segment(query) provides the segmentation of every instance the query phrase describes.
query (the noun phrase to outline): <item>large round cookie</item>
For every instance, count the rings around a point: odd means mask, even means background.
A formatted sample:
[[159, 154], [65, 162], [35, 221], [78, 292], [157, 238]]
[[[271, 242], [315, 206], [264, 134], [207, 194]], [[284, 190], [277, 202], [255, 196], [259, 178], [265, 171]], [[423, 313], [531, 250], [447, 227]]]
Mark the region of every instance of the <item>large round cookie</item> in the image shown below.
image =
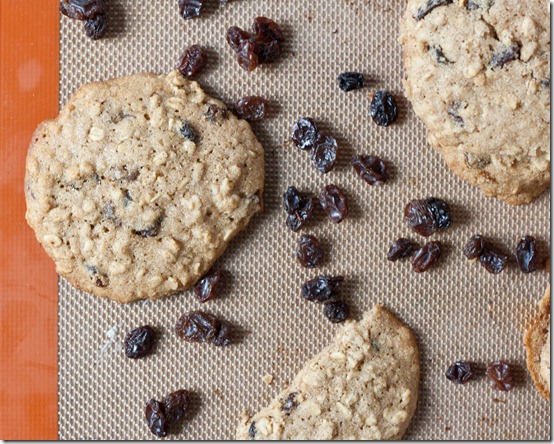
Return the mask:
[[550, 186], [550, 130], [550, 17], [547, 2], [540, 0], [408, 0], [407, 9], [401, 25], [400, 41], [405, 49], [405, 91], [415, 111], [428, 128], [428, 140], [443, 156], [452, 171], [466, 181], [479, 187], [485, 195], [497, 197], [512, 204], [529, 203]]
[[84, 85], [69, 100], [56, 119], [43, 122], [35, 132], [27, 159], [25, 188], [28, 222], [35, 231], [37, 238], [55, 262], [57, 271], [80, 289], [121, 302], [147, 298], [156, 299], [188, 288], [207, 272], [232, 239], [262, 207], [262, 194], [264, 182], [264, 151], [248, 124], [227, 111], [223, 103], [207, 96], [196, 82], [188, 81], [175, 71], [167, 75], [142, 74]]

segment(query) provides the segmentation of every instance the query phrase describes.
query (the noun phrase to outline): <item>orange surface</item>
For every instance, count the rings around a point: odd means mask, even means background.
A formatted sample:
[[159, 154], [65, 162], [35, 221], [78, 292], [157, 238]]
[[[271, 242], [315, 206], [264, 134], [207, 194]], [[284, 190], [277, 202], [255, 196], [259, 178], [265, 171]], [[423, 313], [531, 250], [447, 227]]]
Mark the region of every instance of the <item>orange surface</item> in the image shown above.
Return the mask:
[[17, 0], [0, 0], [0, 115], [2, 160], [0, 164], [0, 194], [2, 201], [2, 216], [0, 220], [0, 243], [2, 251], [0, 269], [0, 439], [57, 439], [57, 276], [52, 262], [45, 254], [25, 221], [25, 204], [23, 188], [26, 154], [32, 134], [39, 121], [56, 116], [58, 108], [59, 25], [58, 0], [43, 0], [36, 2]]

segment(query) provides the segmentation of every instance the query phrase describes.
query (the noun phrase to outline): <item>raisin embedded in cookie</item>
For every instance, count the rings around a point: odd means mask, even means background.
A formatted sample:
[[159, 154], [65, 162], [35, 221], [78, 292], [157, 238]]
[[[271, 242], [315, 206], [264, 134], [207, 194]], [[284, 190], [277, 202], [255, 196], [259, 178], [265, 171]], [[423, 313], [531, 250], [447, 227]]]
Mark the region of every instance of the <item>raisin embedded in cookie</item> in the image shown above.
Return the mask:
[[28, 221], [39, 241], [56, 263], [57, 271], [79, 289], [121, 302], [147, 298], [155, 299], [189, 288], [208, 271], [233, 237], [246, 226], [253, 215], [261, 210], [264, 179], [264, 152], [248, 124], [227, 111], [223, 103], [207, 96], [196, 82], [188, 81], [175, 71], [167, 75], [141, 74], [84, 85], [71, 97], [56, 119], [43, 122], [35, 132], [27, 158], [25, 188]]
[[427, 126], [429, 143], [441, 153], [450, 169], [465, 181], [480, 188], [485, 195], [493, 196], [512, 204], [521, 204], [530, 202], [548, 188], [550, 183], [550, 16], [547, 3], [534, 0], [409, 0], [401, 26], [400, 40], [405, 50], [405, 90], [415, 112]]

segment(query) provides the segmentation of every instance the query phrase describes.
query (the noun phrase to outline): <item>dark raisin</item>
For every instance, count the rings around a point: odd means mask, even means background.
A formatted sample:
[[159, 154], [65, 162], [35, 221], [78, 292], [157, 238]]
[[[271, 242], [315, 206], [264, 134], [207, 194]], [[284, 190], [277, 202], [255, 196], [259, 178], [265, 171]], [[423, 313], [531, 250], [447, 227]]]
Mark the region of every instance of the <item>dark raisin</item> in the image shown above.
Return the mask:
[[253, 24], [253, 32], [255, 35], [257, 40], [264, 42], [273, 42], [275, 41], [280, 43], [284, 42], [284, 36], [282, 31], [278, 24], [272, 20], [268, 18], [264, 17], [256, 17]]
[[293, 125], [291, 132], [291, 138], [295, 145], [299, 148], [303, 150], [308, 150], [314, 147], [315, 143], [319, 137], [319, 131], [315, 122], [311, 118], [307, 117], [305, 118], [301, 118], [298, 122]]
[[389, 178], [386, 164], [379, 158], [375, 156], [357, 155], [350, 161], [357, 174], [368, 184], [379, 186], [386, 182]]
[[519, 58], [520, 50], [518, 45], [512, 45], [507, 48], [500, 51], [494, 53], [491, 61], [489, 65], [492, 68], [503, 68], [506, 64]]
[[321, 303], [328, 301], [339, 291], [341, 285], [344, 280], [342, 276], [325, 276], [319, 276], [304, 283], [302, 287], [302, 296], [309, 301]]
[[316, 142], [311, 152], [311, 159], [313, 164], [320, 173], [325, 174], [332, 170], [337, 158], [337, 143], [335, 139], [325, 135], [322, 135]]
[[421, 249], [416, 250], [413, 256], [412, 261], [413, 270], [416, 272], [425, 272], [437, 262], [440, 257], [442, 250], [440, 242], [436, 241], [426, 243]]
[[540, 85], [543, 87], [547, 88], [551, 88], [550, 87], [551, 82], [549, 78], [545, 78], [540, 81]]
[[401, 258], [408, 256], [413, 252], [414, 248], [413, 244], [408, 239], [404, 238], [399, 238], [392, 244], [387, 255], [387, 259], [393, 262]]
[[422, 19], [434, 9], [437, 7], [452, 4], [454, 0], [428, 0], [425, 6], [419, 8], [417, 12], [413, 17], [417, 22]]
[[255, 439], [256, 433], [257, 431], [255, 425], [257, 423], [253, 422], [252, 422], [249, 428], [248, 432], [249, 436], [251, 439]]
[[185, 20], [195, 18], [200, 16], [202, 11], [204, 0], [179, 0], [178, 2], [180, 14]]
[[86, 20], [91, 19], [99, 15], [106, 14], [106, 9], [104, 0], [60, 0], [60, 12], [70, 18], [80, 20]]
[[482, 252], [478, 256], [480, 264], [489, 272], [493, 274], [497, 274], [501, 272], [505, 267], [507, 263], [508, 257], [495, 248], [491, 243], [485, 242]]
[[234, 111], [236, 115], [240, 118], [245, 120], [249, 122], [262, 120], [266, 115], [268, 106], [268, 102], [264, 98], [257, 96], [247, 96], [237, 101], [234, 106]]
[[107, 14], [101, 14], [89, 19], [85, 20], [84, 27], [86, 36], [93, 40], [97, 40], [101, 38], [105, 35], [107, 29], [108, 19]]
[[158, 218], [156, 222], [152, 225], [146, 228], [141, 230], [137, 230], [133, 229], [132, 233], [146, 238], [147, 237], [154, 237], [158, 235], [161, 226], [162, 218]]
[[487, 365], [486, 374], [490, 385], [494, 388], [501, 391], [510, 391], [513, 387], [513, 381], [512, 370], [511, 365], [507, 363], [499, 360], [495, 360]]
[[337, 78], [338, 84], [341, 90], [346, 92], [358, 89], [363, 88], [365, 83], [365, 79], [363, 74], [355, 72], [345, 72], [340, 74]]
[[238, 53], [241, 47], [244, 42], [249, 40], [251, 36], [249, 33], [236, 26], [232, 26], [227, 30], [226, 37], [228, 43], [234, 52]]
[[477, 258], [482, 252], [484, 248], [485, 242], [483, 236], [479, 235], [473, 235], [469, 240], [464, 248], [463, 252], [466, 258], [471, 260]]
[[375, 93], [371, 101], [370, 108], [370, 113], [373, 120], [378, 126], [388, 126], [397, 120], [397, 106], [394, 98], [388, 91], [384, 90]]
[[230, 343], [229, 332], [229, 328], [227, 324], [223, 322], [220, 322], [220, 326], [219, 330], [216, 335], [212, 341], [215, 346], [228, 346]]
[[168, 433], [169, 423], [165, 415], [164, 408], [163, 404], [155, 399], [151, 399], [146, 405], [145, 412], [147, 424], [151, 432], [158, 437], [165, 437]]
[[288, 414], [295, 409], [298, 405], [298, 403], [296, 399], [296, 392], [291, 392], [281, 403], [281, 411], [286, 414]]
[[207, 58], [202, 48], [198, 45], [192, 45], [186, 49], [180, 59], [179, 64], [177, 68], [183, 76], [188, 78], [192, 78], [198, 75], [202, 70], [205, 66], [207, 62]]
[[182, 420], [186, 415], [188, 411], [190, 404], [190, 398], [189, 393], [185, 390], [178, 390], [171, 393], [164, 398], [163, 402], [165, 414], [168, 421], [172, 423], [176, 423]]
[[154, 344], [155, 338], [155, 332], [153, 328], [147, 325], [132, 329], [127, 335], [125, 339], [125, 353], [128, 358], [136, 359], [144, 357], [150, 353]]
[[277, 41], [266, 42], [262, 42], [258, 41], [258, 58], [260, 63], [272, 63], [276, 61], [279, 57], [282, 51], [280, 43]]
[[203, 303], [210, 299], [218, 296], [221, 292], [225, 286], [226, 282], [226, 276], [224, 272], [220, 270], [218, 270], [207, 275], [197, 282], [194, 288], [194, 293], [196, 297], [199, 301]]
[[295, 251], [299, 261], [300, 261], [301, 265], [307, 268], [315, 268], [323, 261], [324, 253], [317, 238], [311, 235], [302, 235], [298, 241], [297, 247]]
[[204, 115], [208, 121], [213, 122], [214, 122], [219, 119], [225, 118], [227, 114], [227, 110], [213, 103], [209, 103], [206, 111]]
[[474, 377], [474, 371], [472, 367], [471, 363], [464, 361], [457, 361], [449, 367], [445, 374], [447, 379], [451, 381], [456, 384], [464, 384]]
[[193, 311], [185, 314], [179, 319], [175, 327], [177, 332], [180, 337], [190, 342], [201, 342], [212, 341], [218, 334], [222, 323], [213, 315], [199, 311]]
[[422, 236], [429, 236], [435, 232], [437, 228], [437, 224], [430, 208], [424, 200], [417, 199], [412, 201], [407, 204], [404, 210], [404, 217], [406, 222], [411, 229]]
[[283, 196], [284, 202], [284, 207], [287, 214], [290, 214], [301, 209], [306, 203], [309, 198], [305, 195], [301, 194], [294, 186], [290, 186], [284, 194]]
[[97, 269], [96, 267], [85, 264], [85, 267], [90, 275], [96, 286], [103, 288], [103, 287], [107, 287], [109, 284], [109, 280], [108, 276]]
[[440, 65], [445, 65], [453, 63], [448, 59], [446, 57], [443, 52], [442, 47], [438, 46], [434, 46], [429, 48], [429, 52], [435, 61]]
[[332, 221], [336, 223], [342, 222], [348, 216], [348, 202], [346, 196], [338, 187], [331, 183], [323, 188], [319, 195], [319, 201], [322, 207]]
[[241, 44], [237, 52], [237, 60], [240, 66], [247, 71], [251, 71], [255, 69], [259, 64], [259, 56], [258, 58], [259, 47], [256, 41], [252, 39], [241, 42]]
[[197, 135], [193, 129], [188, 123], [184, 123], [180, 131], [181, 134], [184, 138], [189, 140], [193, 142], [198, 142], [199, 139]]
[[460, 108], [464, 107], [464, 109], [467, 105], [467, 102], [454, 101], [449, 104], [448, 113], [451, 118], [455, 124], [461, 127], [465, 127], [465, 122], [463, 118], [460, 114], [459, 112]]
[[451, 216], [451, 211], [449, 206], [447, 202], [441, 199], [433, 197], [425, 198], [425, 202], [429, 207], [437, 225], [437, 229], [442, 229], [450, 227], [452, 223]]
[[490, 7], [494, 4], [495, 0], [468, 0], [467, 4], [466, 5], [466, 9], [471, 10], [473, 10], [482, 9], [486, 11], [490, 9]]
[[287, 225], [292, 231], [296, 232], [306, 224], [312, 218], [314, 206], [312, 197], [299, 193], [295, 187], [289, 187], [284, 195], [284, 202], [285, 210], [288, 214], [287, 219]]
[[344, 321], [348, 318], [349, 314], [349, 308], [347, 304], [341, 301], [332, 301], [325, 304], [324, 309], [324, 314], [331, 322], [335, 323], [339, 323]]
[[535, 239], [531, 236], [525, 236], [521, 238], [521, 239], [516, 248], [515, 254], [517, 263], [520, 270], [526, 273], [530, 273], [536, 271], [538, 266], [538, 253]]

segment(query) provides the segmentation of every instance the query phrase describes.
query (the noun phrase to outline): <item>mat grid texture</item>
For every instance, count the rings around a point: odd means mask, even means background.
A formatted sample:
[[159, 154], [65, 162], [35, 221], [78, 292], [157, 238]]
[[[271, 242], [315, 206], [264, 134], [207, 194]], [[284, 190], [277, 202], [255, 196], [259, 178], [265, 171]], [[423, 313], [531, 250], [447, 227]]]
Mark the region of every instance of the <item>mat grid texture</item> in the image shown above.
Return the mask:
[[[402, 94], [402, 51], [397, 41], [399, 20], [405, 6], [403, 1], [367, 0], [237, 0], [221, 8], [212, 0], [202, 18], [185, 22], [178, 14], [177, 0], [109, 0], [110, 23], [108, 37], [95, 42], [85, 38], [82, 23], [60, 17], [60, 107], [81, 84], [146, 71], [165, 73], [176, 66], [180, 53], [188, 46], [197, 43], [208, 50], [209, 64], [198, 80], [208, 94], [230, 103], [245, 95], [262, 95], [271, 101], [270, 117], [252, 127], [266, 151], [265, 212], [255, 217], [216, 264], [216, 268], [227, 270], [232, 279], [223, 297], [201, 305], [190, 292], [158, 301], [120, 305], [76, 290], [61, 277], [59, 283], [59, 436], [65, 440], [98, 439], [153, 439], [145, 424], [143, 406], [147, 400], [183, 388], [194, 392], [192, 415], [169, 439], [232, 439], [242, 408], [255, 412], [286, 386], [306, 360], [325, 346], [338, 328], [324, 317], [321, 306], [303, 300], [299, 293], [302, 282], [321, 273], [345, 275], [343, 294], [356, 318], [379, 301], [397, 314], [416, 334], [421, 354], [421, 386], [416, 414], [404, 438], [409, 439], [550, 439], [550, 406], [536, 391], [526, 370], [523, 334], [550, 278], [545, 270], [524, 276], [512, 262], [498, 277], [465, 260], [461, 249], [471, 235], [480, 233], [512, 252], [521, 234], [536, 236], [543, 256], [549, 248], [550, 193], [546, 193], [531, 205], [515, 207], [487, 198], [449, 172], [438, 154], [425, 143], [425, 130]], [[331, 182], [346, 190], [352, 211], [341, 225], [332, 224], [318, 208], [314, 223], [304, 230], [322, 239], [327, 259], [323, 267], [311, 271], [301, 268], [292, 254], [298, 235], [286, 228], [281, 196], [290, 184], [314, 194]], [[398, 237], [409, 237], [421, 245], [425, 239], [409, 231], [402, 218], [404, 205], [410, 200], [429, 196], [445, 198], [453, 206], [453, 226], [427, 240], [440, 240], [446, 248], [439, 264], [428, 273], [414, 273], [408, 260], [391, 263], [385, 260], [390, 243]], [[225, 40], [225, 30], [232, 25], [249, 28], [255, 16], [268, 16], [281, 24], [286, 36], [285, 51], [279, 63], [260, 67], [250, 74], [240, 68]], [[301, 116], [310, 116], [339, 141], [339, 159], [334, 171], [322, 176], [311, 165], [308, 154], [293, 147], [287, 138], [292, 124]], [[186, 311], [202, 308], [232, 323], [234, 344], [226, 348], [182, 342], [172, 330], [176, 320]], [[143, 360], [128, 360], [120, 349], [125, 333], [144, 323], [154, 326], [161, 334], [154, 354]], [[391, 179], [382, 187], [369, 187], [353, 172], [349, 161], [355, 153], [380, 155], [391, 167]], [[368, 94], [382, 88], [392, 91], [400, 105], [399, 122], [388, 128], [377, 127], [370, 119]], [[493, 391], [482, 376], [484, 364], [494, 359], [505, 359], [516, 366], [517, 386], [509, 393]], [[482, 364], [479, 378], [464, 386], [455, 386], [443, 376], [449, 364], [461, 358]], [[369, 86], [364, 90], [345, 93], [338, 89], [335, 76], [344, 71], [361, 71], [369, 77]], [[270, 386], [261, 380], [267, 373], [274, 376]]]

